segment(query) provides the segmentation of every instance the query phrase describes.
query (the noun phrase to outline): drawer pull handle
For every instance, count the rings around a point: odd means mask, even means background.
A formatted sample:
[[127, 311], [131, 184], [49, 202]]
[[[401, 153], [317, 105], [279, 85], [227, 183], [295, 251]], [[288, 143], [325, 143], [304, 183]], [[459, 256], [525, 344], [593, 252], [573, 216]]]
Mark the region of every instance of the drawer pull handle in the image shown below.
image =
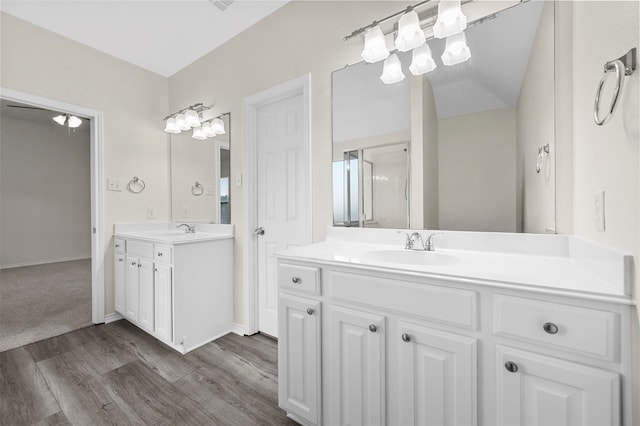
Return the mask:
[[163, 253], [161, 252], [159, 252], [157, 253], [158, 257], [162, 257], [163, 255]]
[[375, 333], [377, 330], [377, 326], [373, 324], [370, 324], [369, 327], [370, 332]]
[[298, 277], [294, 276], [293, 278], [292, 276], [292, 282], [295, 284], [299, 284], [301, 281], [302, 280]]
[[137, 266], [137, 261], [136, 263], [135, 261], [130, 264], [133, 266]]
[[307, 310], [306, 311], [308, 315], [313, 315], [314, 311], [312, 308], [307, 308]]
[[121, 246], [118, 244], [116, 244], [115, 247], [118, 248]]
[[407, 342], [407, 343], [411, 341], [411, 338], [409, 334], [405, 333], [404, 332], [401, 336], [403, 342]]
[[546, 333], [551, 334], [557, 334], [559, 330], [557, 325], [553, 323], [549, 322], [548, 322], [543, 325], [543, 329]]
[[505, 366], [506, 370], [512, 373], [516, 373], [518, 370], [518, 365], [515, 363], [511, 361], [507, 361], [505, 364]]

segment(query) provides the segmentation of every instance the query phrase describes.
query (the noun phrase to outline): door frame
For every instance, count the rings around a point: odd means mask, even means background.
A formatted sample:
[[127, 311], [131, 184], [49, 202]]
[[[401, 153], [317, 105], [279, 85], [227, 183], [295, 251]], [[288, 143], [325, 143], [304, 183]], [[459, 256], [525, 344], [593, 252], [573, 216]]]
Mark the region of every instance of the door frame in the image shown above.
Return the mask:
[[103, 113], [99, 111], [11, 89], [0, 87], [0, 98], [29, 105], [76, 115], [90, 120], [90, 164], [91, 186], [91, 227], [92, 303], [92, 320], [94, 324], [105, 323], [104, 259], [105, 255], [104, 242], [104, 195], [102, 190], [104, 179], [104, 168], [103, 119]]
[[258, 243], [253, 231], [258, 226], [257, 179], [257, 111], [261, 106], [278, 101], [285, 98], [301, 94], [303, 98], [303, 120], [304, 150], [302, 158], [307, 166], [307, 182], [302, 186], [306, 196], [304, 213], [307, 218], [304, 240], [306, 244], [311, 243], [312, 237], [312, 205], [311, 194], [312, 170], [310, 150], [311, 144], [311, 109], [310, 88], [311, 78], [310, 74], [306, 74], [242, 99], [243, 141], [243, 161], [241, 183], [244, 177], [243, 206], [243, 221], [244, 227], [242, 241], [246, 251], [243, 264], [244, 314], [244, 334], [250, 335], [258, 332]]

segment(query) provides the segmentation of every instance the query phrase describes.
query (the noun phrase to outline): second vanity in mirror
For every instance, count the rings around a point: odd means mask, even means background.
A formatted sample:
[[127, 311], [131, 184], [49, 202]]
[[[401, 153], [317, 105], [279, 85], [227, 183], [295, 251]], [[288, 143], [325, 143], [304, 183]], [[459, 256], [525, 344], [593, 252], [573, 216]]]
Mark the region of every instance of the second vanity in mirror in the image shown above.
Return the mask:
[[397, 52], [407, 78], [397, 83], [385, 85], [381, 80], [383, 61], [370, 64], [362, 62], [334, 72], [332, 77], [333, 177], [334, 225], [379, 228], [439, 229], [477, 231], [555, 233], [555, 117], [554, 2], [531, 1], [523, 2], [472, 24], [465, 31], [472, 57], [466, 62], [452, 66], [443, 65], [438, 53], [444, 51], [444, 39], [428, 39], [437, 68], [420, 76], [410, 75], [411, 52]]

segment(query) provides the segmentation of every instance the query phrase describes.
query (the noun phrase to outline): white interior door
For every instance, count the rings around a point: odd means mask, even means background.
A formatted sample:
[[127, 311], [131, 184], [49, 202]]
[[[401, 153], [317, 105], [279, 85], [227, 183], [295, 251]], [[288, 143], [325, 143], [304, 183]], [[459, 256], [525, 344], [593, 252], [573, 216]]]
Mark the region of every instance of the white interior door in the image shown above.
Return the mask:
[[305, 150], [303, 94], [299, 94], [258, 107], [256, 116], [257, 154], [257, 211], [258, 227], [265, 231], [258, 236], [258, 330], [276, 337], [278, 334], [276, 264], [273, 254], [292, 246], [305, 244], [307, 220], [305, 208], [308, 195], [306, 190], [307, 168]]

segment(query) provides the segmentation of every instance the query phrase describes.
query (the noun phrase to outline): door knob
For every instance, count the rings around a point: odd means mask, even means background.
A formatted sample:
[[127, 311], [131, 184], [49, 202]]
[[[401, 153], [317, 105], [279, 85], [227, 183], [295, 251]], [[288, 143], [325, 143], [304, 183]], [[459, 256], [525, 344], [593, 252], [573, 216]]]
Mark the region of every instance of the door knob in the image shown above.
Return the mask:
[[518, 365], [515, 363], [511, 361], [507, 361], [505, 364], [505, 368], [508, 369], [506, 370], [512, 373], [516, 373], [518, 370]]
[[373, 324], [372, 324], [368, 327], [370, 331], [370, 332], [375, 333], [377, 330], [377, 326]]
[[404, 332], [401, 336], [403, 342], [410, 342], [411, 340], [411, 338], [409, 334], [405, 333]]
[[292, 282], [295, 284], [297, 284], [301, 282], [301, 279], [298, 277], [294, 276], [293, 278], [292, 276]]
[[314, 312], [315, 311], [311, 308], [307, 308], [306, 312], [307, 312], [308, 315], [312, 315]]
[[259, 227], [254, 230], [254, 234], [261, 236], [264, 235], [265, 231], [263, 227]]

